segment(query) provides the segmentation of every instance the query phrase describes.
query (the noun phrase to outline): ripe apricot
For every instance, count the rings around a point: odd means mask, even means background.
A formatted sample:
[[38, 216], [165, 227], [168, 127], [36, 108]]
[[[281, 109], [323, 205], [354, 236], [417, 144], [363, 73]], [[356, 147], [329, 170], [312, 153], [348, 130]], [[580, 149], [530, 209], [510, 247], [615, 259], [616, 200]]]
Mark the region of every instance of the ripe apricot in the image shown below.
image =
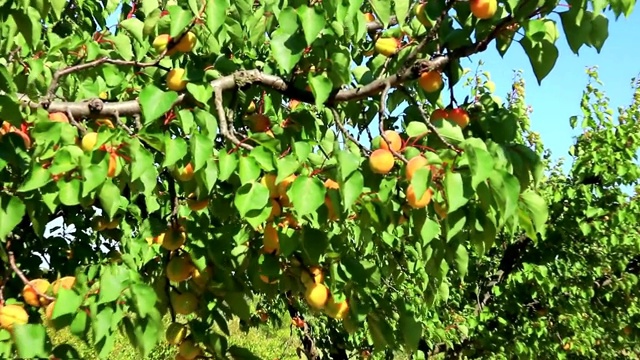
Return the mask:
[[60, 122], [69, 123], [69, 119], [67, 115], [65, 113], [59, 112], [48, 113], [48, 118], [52, 121], [56, 122]]
[[272, 279], [266, 275], [260, 274], [259, 276], [261, 280], [265, 283], [270, 284], [274, 284], [279, 280], [275, 279], [272, 280]]
[[270, 221], [277, 217], [281, 215], [281, 207], [279, 203], [276, 200], [272, 199], [271, 200], [272, 209], [268, 219], [266, 220], [269, 221]]
[[381, 136], [380, 143], [380, 148], [388, 150], [390, 149], [397, 152], [401, 150], [402, 144], [402, 140], [399, 134], [392, 130], [385, 130], [384, 134], [386, 138], [389, 142], [389, 145]]
[[186, 234], [184, 230], [178, 229], [170, 228], [161, 239], [161, 246], [167, 250], [172, 251], [176, 250], [182, 246], [183, 246], [186, 241]]
[[371, 22], [375, 21], [375, 16], [371, 13], [365, 13], [364, 15], [365, 19], [367, 22]]
[[263, 251], [270, 254], [273, 253], [279, 254], [280, 247], [279, 244], [279, 238], [277, 230], [272, 223], [267, 223], [264, 230], [263, 243]]
[[307, 302], [312, 308], [319, 309], [323, 309], [327, 302], [330, 294], [328, 289], [325, 285], [320, 283], [317, 283], [312, 285], [308, 286], [305, 292], [305, 298]]
[[14, 325], [19, 324], [27, 324], [29, 319], [28, 314], [22, 306], [15, 304], [8, 304], [0, 307], [0, 327], [8, 330], [12, 329]]
[[56, 301], [54, 301], [47, 305], [47, 306], [45, 310], [45, 319], [48, 321], [52, 320], [53, 311], [55, 306]]
[[455, 108], [455, 109], [450, 110], [448, 119], [452, 121], [462, 128], [464, 129], [469, 123], [470, 119], [469, 115], [466, 110], [465, 110], [461, 108]]
[[171, 303], [173, 308], [177, 314], [188, 315], [196, 311], [198, 306], [198, 299], [197, 295], [192, 292], [184, 292], [180, 294], [176, 293], [171, 293]]
[[446, 218], [448, 211], [446, 204], [447, 203], [443, 203], [435, 202], [434, 205], [434, 209], [437, 215], [442, 219]]
[[480, 19], [489, 19], [493, 17], [497, 10], [497, 0], [470, 0], [469, 2], [472, 14], [476, 17]]
[[45, 279], [34, 279], [30, 281], [29, 280], [29, 284], [24, 286], [22, 293], [25, 302], [30, 305], [35, 307], [39, 307], [48, 305], [50, 301], [44, 297], [38, 295], [38, 293], [42, 294], [46, 294], [51, 284]]
[[166, 275], [169, 280], [173, 282], [181, 282], [187, 280], [192, 274], [195, 268], [190, 259], [188, 255], [180, 255], [172, 258], [167, 265], [166, 270]]
[[177, 91], [181, 91], [185, 89], [188, 81], [183, 79], [185, 74], [185, 70], [181, 68], [173, 68], [167, 73], [166, 80], [166, 85], [169, 90]]
[[369, 164], [371, 169], [374, 173], [381, 174], [385, 174], [389, 173], [392, 169], [394, 165], [394, 159], [393, 155], [389, 150], [383, 149], [377, 149], [371, 153], [369, 160]]
[[430, 121], [433, 122], [439, 120], [444, 120], [448, 119], [449, 115], [449, 113], [447, 110], [443, 109], [436, 109], [431, 113], [430, 117]]
[[152, 45], [156, 51], [156, 52], [160, 53], [164, 51], [167, 47], [168, 44], [170, 40], [171, 39], [169, 34], [160, 34], [153, 39]]
[[337, 221], [340, 217], [337, 215], [334, 207], [330, 197], [327, 195], [324, 200], [324, 204], [327, 208], [328, 212], [328, 219], [331, 221]]
[[328, 300], [325, 311], [326, 314], [331, 317], [338, 320], [344, 319], [348, 313], [349, 309], [348, 302], [345, 300], [341, 302], [336, 303], [332, 297]]
[[99, 119], [95, 121], [98, 126], [105, 126], [111, 129], [115, 129], [115, 126], [114, 126], [112, 121], [108, 119]]
[[266, 115], [262, 114], [253, 114], [248, 117], [250, 131], [258, 133], [267, 131], [271, 127], [271, 123], [270, 119]]
[[154, 244], [161, 244], [163, 241], [165, 234], [164, 232], [156, 236], [147, 237], [145, 240], [149, 245], [150, 246]]
[[202, 354], [201, 353], [201, 349], [196, 345], [194, 341], [190, 339], [185, 339], [180, 345], [178, 350], [178, 354], [187, 360], [191, 360]]
[[421, 197], [421, 198], [417, 200], [415, 192], [412, 185], [409, 185], [406, 192], [407, 200], [409, 204], [412, 208], [424, 208], [430, 203], [433, 193], [431, 189], [427, 189]]
[[408, 181], [411, 181], [415, 172], [419, 169], [427, 166], [428, 164], [428, 160], [424, 157], [421, 155], [413, 157], [409, 160], [407, 164], [405, 169], [406, 177]]
[[417, 18], [422, 25], [426, 28], [430, 28], [433, 26], [432, 22], [428, 19], [426, 11], [426, 2], [422, 3], [418, 3], [414, 8], [414, 13]]
[[173, 322], [166, 328], [165, 338], [168, 343], [172, 345], [179, 345], [183, 341], [187, 334], [187, 327], [182, 324]]
[[58, 293], [60, 288], [63, 288], [68, 290], [72, 288], [74, 286], [76, 279], [74, 276], [66, 276], [57, 280], [52, 283], [52, 291], [55, 297]]
[[307, 287], [316, 284], [324, 284], [324, 274], [321, 267], [317, 266], [311, 266], [307, 271], [303, 270], [301, 273], [301, 282]]
[[190, 181], [194, 176], [194, 172], [192, 163], [187, 163], [184, 167], [184, 168], [178, 170], [176, 174], [176, 178], [181, 181], [186, 182]]
[[423, 72], [418, 80], [419, 86], [426, 92], [435, 92], [441, 89], [443, 85], [443, 80], [440, 71], [429, 71], [427, 72]]
[[270, 198], [274, 199], [279, 197], [278, 187], [276, 186], [275, 181], [278, 175], [270, 173], [269, 174], [265, 174], [260, 180], [261, 184], [265, 186], [269, 191]]
[[115, 153], [111, 153], [109, 156], [108, 169], [107, 173], [107, 177], [112, 178], [116, 176], [117, 172], [117, 156]]
[[291, 206], [291, 203], [289, 197], [288, 199], [287, 191], [289, 187], [297, 177], [295, 174], [291, 174], [284, 179], [279, 183], [277, 185], [278, 192], [280, 200], [281, 205], [287, 207]]
[[324, 186], [328, 189], [332, 189], [339, 190], [339, 184], [335, 181], [331, 179], [327, 179], [326, 181], [325, 179]]
[[212, 277], [212, 275], [213, 271], [211, 267], [206, 267], [202, 272], [195, 268], [194, 269], [192, 273], [192, 279], [191, 279], [195, 285], [201, 289], [205, 287]]
[[193, 32], [189, 31], [189, 32], [180, 38], [179, 42], [175, 45], [174, 49], [181, 52], [186, 53], [191, 52], [195, 46], [197, 42], [197, 40], [196, 36]]
[[375, 43], [374, 48], [378, 53], [386, 57], [389, 57], [393, 55], [397, 52], [401, 45], [400, 41], [395, 38], [379, 38]]
[[291, 99], [289, 103], [289, 108], [290, 110], [294, 110], [300, 103], [301, 102], [295, 99]]
[[187, 198], [187, 204], [190, 210], [195, 211], [200, 211], [206, 208], [207, 208], [209, 200], [205, 198], [205, 199], [198, 200], [195, 193], [191, 193]]

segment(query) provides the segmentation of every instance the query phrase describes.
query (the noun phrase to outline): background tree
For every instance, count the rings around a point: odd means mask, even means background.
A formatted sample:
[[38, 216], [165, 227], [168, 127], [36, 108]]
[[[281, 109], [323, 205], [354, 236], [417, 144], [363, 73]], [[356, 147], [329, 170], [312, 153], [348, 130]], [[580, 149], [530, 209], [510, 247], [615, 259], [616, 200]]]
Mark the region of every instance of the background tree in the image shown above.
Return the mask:
[[[253, 312], [254, 299], [287, 311], [301, 335], [300, 357], [344, 359], [363, 350], [391, 359], [394, 349], [416, 356], [512, 357], [551, 353], [632, 355], [637, 309], [637, 206], [619, 188], [637, 182], [635, 120], [613, 124], [605, 97], [593, 84], [587, 88], [583, 105], [585, 134], [577, 142], [574, 168], [567, 179], [556, 173], [545, 179], [541, 145], [529, 128], [522, 83], [514, 82], [514, 94], [506, 103], [492, 95], [491, 85], [476, 77], [471, 97], [457, 102], [453, 90], [464, 76], [459, 60], [494, 46], [503, 55], [515, 41], [525, 48], [539, 82], [550, 72], [557, 57], [557, 22], [547, 17], [557, 11], [574, 53], [584, 44], [599, 50], [609, 34], [604, 9], [627, 15], [635, 3], [571, 1], [567, 10], [555, 1], [388, 1], [254, 2], [145, 0], [122, 3], [121, 18], [114, 30], [106, 28], [106, 18], [120, 2], [5, 2], [0, 5], [0, 117], [4, 120], [0, 142], [0, 256], [5, 270], [0, 291], [0, 352], [3, 356], [79, 358], [73, 345], [52, 344], [44, 328], [66, 329], [93, 346], [102, 358], [113, 350], [115, 334], [123, 332], [145, 357], [162, 340], [178, 347], [178, 358], [251, 358], [250, 350], [228, 345], [228, 321], [237, 316], [245, 327], [260, 325], [270, 314]], [[56, 219], [62, 227], [47, 237], [46, 226]], [[620, 118], [636, 119], [636, 101]], [[164, 315], [172, 318], [165, 330]]]

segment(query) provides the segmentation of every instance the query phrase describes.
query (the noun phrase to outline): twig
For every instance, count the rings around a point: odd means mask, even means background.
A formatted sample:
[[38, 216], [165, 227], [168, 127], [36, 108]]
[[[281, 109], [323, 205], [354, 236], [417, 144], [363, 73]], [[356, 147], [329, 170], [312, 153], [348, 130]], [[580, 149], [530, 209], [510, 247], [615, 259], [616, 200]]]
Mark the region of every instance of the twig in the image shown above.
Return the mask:
[[132, 115], [136, 130], [139, 131], [142, 129], [142, 125], [140, 119], [140, 114], [134, 114], [133, 117]]
[[458, 153], [462, 151], [461, 150], [444, 139], [444, 137], [439, 133], [437, 129], [432, 123], [429, 116], [427, 115], [422, 107], [411, 95], [409, 91], [403, 86], [399, 86], [398, 89], [405, 94], [408, 99], [419, 111], [425, 123], [429, 130], [435, 134], [439, 140], [443, 142], [449, 149], [453, 150]]
[[215, 88], [214, 93], [214, 100], [220, 124], [220, 129], [222, 134], [234, 144], [239, 147], [244, 148], [248, 150], [252, 150], [253, 146], [243, 143], [232, 133], [230, 132], [230, 128], [227, 122], [225, 111], [223, 103], [223, 99], [222, 90], [219, 88]]
[[335, 108], [336, 107], [330, 107], [330, 109], [334, 117], [334, 120], [337, 126], [346, 138], [347, 138], [356, 145], [357, 145], [360, 150], [367, 156], [372, 152], [354, 138], [343, 125], [338, 112]]
[[[46, 294], [41, 293], [37, 288], [33, 286], [21, 270], [17, 267], [13, 251], [10, 250], [11, 240], [7, 240], [6, 248], [9, 262], [11, 268], [22, 281], [25, 285], [30, 287], [36, 294], [39, 298], [41, 297], [50, 301], [54, 301], [55, 298]], [[5, 278], [3, 281], [3, 288], [6, 281]], [[12, 235], [13, 238], [16, 235]]]
[[87, 132], [86, 128], [75, 120], [72, 113], [68, 110], [67, 111], [67, 115], [70, 123], [80, 131], [81, 135], [83, 135], [84, 136]]
[[119, 115], [117, 111], [116, 112], [113, 116], [115, 121], [117, 125], [125, 130], [130, 135], [134, 135], [135, 133], [134, 131], [121, 121]]
[[402, 161], [406, 164], [408, 161], [404, 156], [392, 149], [390, 142], [384, 133], [384, 125], [386, 108], [386, 104], [388, 93], [390, 89], [389, 84], [384, 89], [381, 94], [381, 98], [379, 110], [379, 129], [380, 135], [387, 145], [388, 149], [394, 156]]
[[167, 176], [168, 186], [168, 192], [170, 197], [171, 205], [171, 212], [170, 219], [172, 228], [177, 228], [178, 226], [179, 197], [177, 195], [175, 187], [175, 179], [168, 172], [165, 168], [165, 172]]

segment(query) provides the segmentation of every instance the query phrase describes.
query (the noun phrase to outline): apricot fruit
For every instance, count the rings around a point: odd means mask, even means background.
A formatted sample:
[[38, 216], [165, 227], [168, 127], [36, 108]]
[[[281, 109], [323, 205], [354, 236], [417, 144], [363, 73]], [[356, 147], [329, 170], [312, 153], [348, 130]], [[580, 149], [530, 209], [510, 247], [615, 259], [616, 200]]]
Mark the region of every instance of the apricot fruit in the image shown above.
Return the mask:
[[261, 184], [265, 186], [269, 191], [270, 198], [274, 199], [279, 197], [279, 193], [278, 188], [275, 183], [277, 176], [276, 174], [268, 173], [270, 174], [266, 174], [260, 179]]
[[172, 345], [179, 345], [185, 338], [187, 334], [187, 327], [182, 324], [173, 322], [169, 325], [166, 330], [165, 334], [165, 338], [168, 343]]
[[279, 203], [276, 200], [272, 199], [271, 200], [272, 209], [268, 218], [267, 221], [270, 221], [277, 217], [281, 215], [281, 207]]
[[425, 2], [417, 4], [414, 8], [414, 14], [421, 24], [426, 28], [430, 28], [434, 25], [433, 24], [427, 15], [426, 8], [427, 4]]
[[371, 13], [365, 13], [364, 15], [365, 19], [367, 22], [371, 22], [375, 21], [375, 16]]
[[248, 117], [249, 127], [251, 131], [256, 133], [265, 132], [271, 127], [271, 122], [269, 118], [263, 114], [253, 114]]
[[111, 129], [115, 129], [115, 127], [112, 121], [108, 119], [99, 119], [95, 121], [98, 126], [105, 126]]
[[312, 285], [308, 286], [305, 292], [305, 298], [307, 302], [312, 308], [320, 310], [324, 308], [329, 298], [330, 294], [329, 289], [325, 285], [320, 283], [317, 283]]
[[60, 122], [69, 123], [69, 120], [68, 116], [64, 113], [60, 112], [52, 112], [54, 113], [49, 113], [48, 118], [52, 121], [56, 122]]
[[22, 295], [24, 299], [25, 303], [35, 307], [40, 307], [48, 305], [51, 302], [43, 296], [38, 296], [38, 294], [46, 294], [51, 284], [45, 279], [34, 279], [30, 281], [29, 280], [29, 284], [25, 285], [22, 291]]
[[325, 179], [324, 186], [328, 189], [332, 189], [339, 190], [339, 184], [335, 181], [331, 179], [327, 179], [326, 181]]
[[173, 68], [167, 73], [166, 80], [167, 88], [174, 91], [181, 91], [185, 89], [188, 81], [183, 79], [185, 74], [185, 70], [181, 68]]
[[166, 232], [162, 238], [160, 243], [163, 248], [167, 250], [172, 251], [176, 250], [182, 246], [183, 246], [186, 241], [186, 234], [184, 230], [171, 228]]
[[428, 160], [424, 157], [421, 155], [413, 157], [409, 160], [407, 164], [405, 169], [406, 177], [409, 182], [411, 181], [415, 172], [419, 169], [427, 166], [428, 164]]
[[277, 230], [273, 225], [273, 223], [267, 223], [264, 230], [263, 241], [263, 251], [270, 254], [274, 253], [279, 254], [280, 246], [279, 242], [279, 238]]
[[193, 32], [189, 31], [189, 32], [180, 38], [179, 42], [175, 45], [174, 49], [181, 52], [186, 53], [191, 52], [194, 48], [197, 42], [197, 40], [196, 36]]
[[289, 108], [290, 110], [294, 110], [300, 103], [300, 101], [295, 99], [291, 99], [289, 103]]
[[400, 41], [395, 38], [379, 38], [375, 43], [374, 48], [378, 53], [386, 57], [389, 57], [393, 55], [397, 52], [401, 45]]
[[455, 123], [463, 129], [469, 124], [470, 120], [469, 113], [468, 115], [467, 111], [461, 108], [456, 108], [449, 111], [449, 115], [448, 119]]
[[324, 284], [324, 274], [321, 267], [317, 266], [311, 266], [308, 271], [302, 270], [300, 279], [302, 283], [307, 287], [316, 284]]
[[429, 71], [427, 72], [423, 72], [418, 80], [419, 86], [426, 92], [430, 93], [438, 91], [442, 88], [443, 84], [442, 74], [438, 71]]
[[421, 197], [420, 199], [416, 199], [416, 194], [414, 190], [412, 185], [409, 185], [406, 192], [407, 200], [409, 205], [413, 208], [424, 208], [430, 203], [433, 193], [431, 189], [427, 189]]
[[156, 52], [160, 53], [166, 50], [167, 46], [170, 42], [171, 38], [169, 34], [161, 34], [157, 36], [153, 39], [152, 45]]
[[194, 172], [192, 163], [187, 163], [184, 168], [178, 170], [176, 174], [176, 178], [181, 181], [186, 182], [190, 181], [194, 176]]
[[92, 151], [98, 141], [98, 133], [94, 131], [90, 132], [89, 132], [84, 136], [82, 138], [82, 150], [87, 151]]
[[340, 217], [336, 214], [335, 209], [332, 202], [330, 197], [325, 195], [324, 204], [327, 208], [328, 212], [328, 219], [331, 221], [337, 221]]
[[204, 199], [198, 200], [195, 193], [191, 193], [187, 198], [187, 204], [190, 210], [195, 211], [200, 211], [206, 208], [207, 208], [209, 199]]
[[192, 339], [185, 339], [180, 345], [178, 350], [178, 354], [187, 360], [191, 360], [196, 358], [196, 357], [201, 355], [201, 350]]
[[52, 319], [53, 312], [55, 307], [55, 301], [54, 301], [47, 305], [47, 306], [45, 310], [45, 318], [47, 321], [51, 321]]
[[155, 236], [148, 237], [145, 239], [146, 241], [149, 245], [150, 246], [154, 244], [161, 244], [163, 241], [165, 234], [166, 233], [160, 233], [159, 235]]
[[171, 293], [171, 300], [172, 306], [176, 313], [183, 315], [188, 315], [196, 311], [198, 307], [198, 299], [197, 295], [192, 292], [184, 292], [180, 294], [176, 293]]
[[181, 282], [187, 280], [192, 274], [195, 268], [190, 259], [188, 255], [179, 255], [171, 258], [166, 267], [166, 275], [169, 280], [173, 282]]
[[337, 304], [334, 300], [332, 296], [328, 301], [325, 309], [325, 313], [330, 317], [339, 320], [344, 319], [348, 313], [349, 309], [348, 303], [346, 300], [338, 303]]
[[259, 275], [259, 276], [261, 280], [265, 283], [270, 284], [274, 284], [279, 280], [275, 279], [272, 280], [272, 279], [266, 275], [262, 274]]
[[76, 279], [74, 276], [66, 276], [57, 280], [52, 283], [52, 291], [54, 296], [57, 296], [58, 293], [60, 288], [66, 289], [69, 290], [74, 286]]
[[495, 14], [497, 10], [498, 5], [497, 0], [470, 0], [469, 2], [472, 14], [479, 19], [488, 19], [492, 18]]
[[291, 202], [287, 194], [287, 190], [295, 180], [297, 176], [294, 174], [292, 174], [287, 177], [277, 184], [277, 187], [281, 205], [287, 207], [291, 206]]
[[389, 150], [383, 149], [377, 149], [371, 153], [369, 160], [369, 164], [371, 169], [374, 173], [381, 174], [385, 174], [389, 173], [392, 169], [395, 163], [393, 155]]
[[5, 328], [3, 329], [11, 330], [15, 324], [21, 325], [27, 324], [29, 319], [28, 313], [26, 311], [22, 306], [15, 304], [8, 304], [0, 307], [0, 327]]
[[398, 133], [392, 130], [385, 130], [384, 135], [389, 142], [389, 145], [381, 136], [380, 143], [380, 148], [388, 150], [390, 149], [396, 152], [400, 151], [402, 147], [402, 139]]
[[442, 219], [444, 219], [447, 217], [448, 209], [445, 203], [434, 202], [434, 210], [438, 216]]
[[203, 288], [207, 285], [207, 283], [211, 280], [213, 271], [211, 267], [206, 267], [202, 272], [195, 268], [193, 270], [191, 279], [196, 286], [202, 289]]
[[430, 116], [430, 121], [433, 122], [439, 120], [444, 120], [448, 119], [449, 115], [449, 113], [447, 110], [443, 109], [437, 109], [433, 111]]
[[112, 178], [116, 176], [117, 175], [118, 165], [117, 160], [117, 156], [115, 153], [111, 153], [109, 156], [108, 168], [107, 173], [107, 177]]

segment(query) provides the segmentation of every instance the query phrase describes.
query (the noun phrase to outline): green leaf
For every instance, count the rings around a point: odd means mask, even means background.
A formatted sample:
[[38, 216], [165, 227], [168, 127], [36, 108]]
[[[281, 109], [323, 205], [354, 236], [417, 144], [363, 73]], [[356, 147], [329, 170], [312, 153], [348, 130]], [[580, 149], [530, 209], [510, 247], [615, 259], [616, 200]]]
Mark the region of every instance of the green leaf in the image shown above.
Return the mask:
[[131, 291], [138, 314], [143, 318], [147, 317], [147, 315], [151, 314], [155, 311], [157, 311], [155, 305], [157, 298], [157, 296], [153, 288], [149, 285], [140, 283], [141, 284], [135, 284], [131, 286]]
[[331, 80], [327, 77], [326, 73], [322, 73], [317, 76], [312, 75], [310, 72], [308, 76], [310, 86], [315, 98], [315, 106], [322, 106], [328, 99], [330, 95], [333, 88], [333, 84]]
[[0, 90], [10, 94], [16, 91], [17, 91], [15, 83], [12, 79], [8, 72], [6, 67], [0, 67]]
[[17, 10], [12, 11], [12, 15], [19, 31], [21, 33], [30, 49], [35, 51], [42, 36], [42, 27], [40, 15], [37, 10], [28, 6], [26, 14]]
[[45, 348], [45, 343], [47, 339], [46, 330], [42, 324], [27, 324], [23, 325], [16, 325], [13, 330], [13, 337], [19, 358], [25, 359], [32, 358], [49, 358], [49, 355]]
[[391, 10], [392, 8], [390, 0], [370, 0], [370, 3], [376, 16], [377, 16], [378, 20], [382, 22], [384, 28], [387, 28], [389, 24], [391, 16]]
[[305, 41], [302, 35], [298, 33], [290, 34], [281, 29], [277, 29], [272, 34], [270, 45], [272, 54], [281, 70], [285, 73], [289, 74], [300, 60], [305, 47]]
[[253, 157], [245, 156], [241, 156], [239, 162], [239, 170], [238, 174], [242, 185], [254, 181], [260, 176], [261, 170], [257, 162]]
[[134, 55], [132, 49], [131, 39], [123, 33], [118, 33], [117, 35], [110, 38], [114, 45], [118, 53], [122, 59], [129, 61], [132, 59]]
[[0, 240], [4, 241], [6, 238], [21, 221], [26, 212], [26, 205], [17, 197], [1, 193], [0, 196]]
[[336, 85], [348, 84], [351, 80], [351, 75], [350, 66], [352, 62], [351, 55], [348, 49], [344, 46], [335, 47], [331, 54], [330, 61], [331, 59], [331, 66], [330, 71], [333, 76], [334, 84], [336, 79], [336, 78], [341, 81]]
[[318, 208], [324, 204], [324, 198], [326, 194], [326, 189], [322, 182], [316, 177], [311, 178], [303, 175], [296, 178], [292, 184], [290, 190], [290, 197], [292, 200], [295, 211], [301, 216], [315, 212]]
[[123, 267], [115, 266], [109, 266], [104, 268], [100, 278], [100, 292], [97, 304], [102, 304], [114, 302], [116, 300], [120, 297], [123, 290], [129, 286], [128, 275]]
[[106, 181], [102, 186], [98, 195], [101, 204], [103, 209], [106, 213], [109, 218], [113, 220], [113, 217], [116, 213], [120, 205], [120, 191], [118, 187], [110, 181]]
[[422, 336], [422, 327], [415, 319], [414, 314], [410, 313], [403, 312], [401, 313], [399, 323], [403, 338], [404, 338], [404, 343], [410, 351], [416, 351], [420, 340]]
[[359, 156], [353, 153], [343, 150], [337, 150], [337, 157], [339, 180], [346, 181], [352, 174], [358, 170], [361, 162]]
[[546, 223], [548, 219], [549, 213], [547, 204], [544, 199], [538, 194], [529, 189], [523, 192], [520, 196], [520, 208], [525, 212], [533, 227], [527, 229], [527, 234], [530, 238], [535, 239], [537, 238], [536, 233], [540, 233], [541, 237], [544, 238], [546, 233]]
[[300, 19], [304, 33], [305, 39], [308, 46], [311, 46], [314, 41], [319, 38], [320, 33], [324, 29], [326, 22], [324, 14], [322, 11], [322, 7], [318, 6], [314, 6], [310, 7], [303, 3], [297, 10], [297, 13]]
[[73, 314], [78, 310], [83, 301], [83, 297], [78, 294], [73, 290], [62, 288], [60, 288], [58, 292], [55, 305], [53, 311], [52, 315], [52, 319], [56, 319], [66, 315]]
[[234, 314], [244, 321], [249, 321], [251, 314], [250, 308], [246, 298], [243, 293], [239, 292], [229, 292], [225, 297], [225, 301], [230, 307]]
[[238, 165], [238, 160], [236, 152], [230, 154], [223, 150], [219, 152], [218, 166], [219, 170], [218, 179], [222, 181], [228, 180], [235, 170]]
[[27, 179], [18, 190], [18, 192], [26, 192], [34, 190], [39, 188], [47, 184], [52, 180], [51, 175], [48, 171], [38, 164], [34, 163], [32, 170], [29, 174], [29, 176]]
[[288, 155], [284, 157], [277, 159], [276, 166], [277, 171], [276, 184], [280, 183], [283, 180], [287, 177], [295, 173], [295, 171], [299, 168], [299, 164], [296, 158], [292, 155]]
[[468, 160], [471, 171], [472, 188], [475, 190], [479, 184], [487, 180], [493, 171], [494, 163], [493, 158], [489, 152], [480, 148], [474, 146], [467, 142], [464, 147], [466, 156]]
[[489, 178], [489, 186], [501, 212], [500, 217], [500, 223], [504, 224], [506, 220], [513, 215], [517, 208], [520, 191], [520, 184], [517, 178], [511, 174], [505, 171], [495, 170]]
[[376, 314], [369, 314], [366, 319], [369, 328], [369, 332], [373, 340], [376, 351], [382, 351], [388, 346], [393, 345], [393, 332], [389, 324], [383, 318], [379, 318]]
[[460, 143], [460, 142], [464, 141], [464, 136], [460, 127], [450, 121], [444, 120], [431, 121], [436, 128], [441, 136], [446, 140], [454, 144]]
[[171, 135], [167, 133], [166, 137], [164, 139], [164, 151], [166, 155], [162, 166], [167, 167], [171, 166], [175, 164], [186, 156], [188, 152], [188, 145], [186, 141], [181, 137], [177, 137], [171, 138]]
[[414, 173], [410, 183], [414, 191], [416, 199], [421, 199], [425, 192], [428, 188], [430, 183], [431, 177], [431, 172], [428, 166], [420, 168]]
[[15, 125], [19, 124], [22, 120], [21, 112], [18, 103], [8, 96], [0, 94], [0, 119], [6, 120]]
[[528, 56], [537, 79], [538, 83], [541, 84], [542, 80], [548, 75], [555, 65], [558, 57], [558, 50], [553, 43], [545, 39], [541, 41], [537, 42], [532, 41], [529, 37], [525, 37], [520, 40], [520, 43]]
[[207, 161], [212, 158], [213, 150], [213, 141], [206, 136], [200, 133], [196, 133], [192, 135], [190, 140], [191, 152], [193, 160], [194, 172], [196, 172], [206, 165]]
[[119, 22], [119, 26], [128, 32], [139, 44], [144, 45], [144, 23], [139, 19], [132, 17]]
[[182, 34], [189, 24], [193, 18], [190, 12], [182, 9], [179, 5], [172, 5], [167, 7], [170, 17], [170, 37], [173, 38], [177, 37]]
[[465, 205], [469, 201], [471, 194], [467, 191], [465, 191], [465, 187], [463, 181], [462, 175], [460, 173], [452, 172], [448, 170], [444, 178], [444, 189], [446, 197], [448, 209], [448, 213], [451, 213]]
[[420, 230], [420, 234], [422, 241], [423, 246], [428, 244], [439, 235], [441, 231], [440, 226], [437, 222], [429, 218], [426, 218], [425, 221]]
[[429, 132], [427, 125], [423, 122], [415, 121], [410, 121], [406, 127], [406, 132], [409, 137], [417, 137], [423, 135], [428, 132]]
[[354, 172], [342, 183], [340, 185], [343, 204], [344, 208], [349, 209], [360, 197], [363, 191], [364, 187], [364, 175], [360, 172]]
[[591, 19], [592, 25], [591, 30], [589, 34], [589, 43], [596, 48], [597, 52], [600, 53], [603, 46], [609, 35], [608, 30], [609, 21], [606, 16], [602, 14], [598, 14]]
[[468, 252], [466, 248], [463, 244], [459, 244], [457, 248], [455, 258], [456, 268], [460, 277], [460, 280], [463, 281], [466, 275], [468, 270], [469, 256]]
[[264, 208], [269, 201], [269, 189], [260, 183], [254, 182], [252, 183], [248, 183], [240, 187], [235, 194], [234, 204], [238, 210], [241, 217], [245, 217], [248, 212], [252, 210], [260, 210]]
[[178, 94], [176, 92], [172, 91], [165, 92], [153, 85], [147, 85], [141, 92], [138, 100], [140, 104], [145, 125], [147, 125], [158, 119], [170, 110], [178, 98]]
[[82, 184], [79, 179], [73, 179], [69, 181], [58, 181], [57, 183], [59, 190], [59, 199], [62, 205], [69, 206], [79, 205], [82, 197], [81, 188]]
[[52, 9], [55, 16], [55, 19], [58, 20], [61, 18], [61, 15], [66, 6], [67, 2], [66, 0], [49, 0]]
[[217, 1], [207, 1], [206, 4], [205, 11], [206, 19], [205, 24], [207, 28], [211, 33], [215, 35], [225, 22], [227, 9], [229, 9], [230, 5], [229, 0], [221, 0]]

